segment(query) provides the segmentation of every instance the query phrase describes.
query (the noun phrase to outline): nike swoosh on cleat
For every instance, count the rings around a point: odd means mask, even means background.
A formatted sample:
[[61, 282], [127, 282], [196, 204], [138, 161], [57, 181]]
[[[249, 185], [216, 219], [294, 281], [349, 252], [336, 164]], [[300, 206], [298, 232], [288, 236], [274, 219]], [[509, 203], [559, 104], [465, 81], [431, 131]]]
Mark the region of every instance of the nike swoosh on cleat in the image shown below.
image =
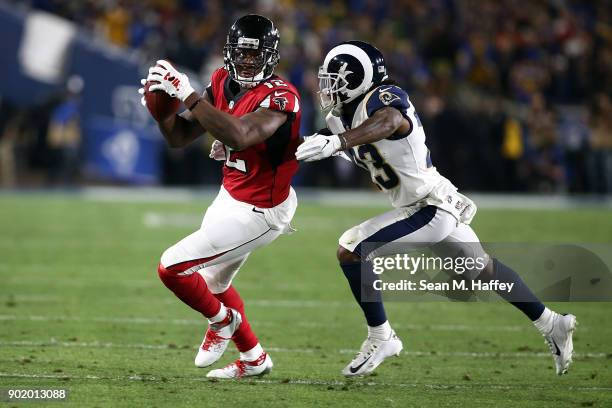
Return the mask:
[[554, 346], [555, 346], [556, 352], [555, 354], [558, 356], [562, 355], [561, 354], [561, 352], [559, 348], [554, 340], [555, 339], [551, 339]]
[[359, 365], [355, 367], [349, 367], [349, 371], [354, 374], [355, 373], [366, 363], [368, 362], [371, 357], [371, 354], [368, 358]]

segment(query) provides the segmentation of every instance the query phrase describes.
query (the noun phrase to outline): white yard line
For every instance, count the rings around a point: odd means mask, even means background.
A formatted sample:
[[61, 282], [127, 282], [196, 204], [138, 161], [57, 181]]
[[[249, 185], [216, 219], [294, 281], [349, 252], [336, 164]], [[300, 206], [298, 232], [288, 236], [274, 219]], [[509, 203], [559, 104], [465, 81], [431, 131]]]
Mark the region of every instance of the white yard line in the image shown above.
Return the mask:
[[201, 224], [202, 220], [203, 214], [184, 213], [174, 212], [158, 212], [148, 211], [143, 214], [142, 222], [145, 227], [152, 228], [162, 228], [166, 227], [185, 228], [189, 228], [196, 229]]
[[[142, 216], [142, 224], [148, 228], [185, 228], [194, 229], [198, 228], [202, 221], [203, 213], [199, 214], [193, 213], [165, 211], [147, 211]], [[338, 229], [338, 234], [343, 230], [362, 221], [359, 217], [336, 217], [332, 218], [324, 216], [310, 215], [302, 215], [298, 214], [292, 222], [299, 231], [305, 229], [309, 230], [334, 229]]]
[[[18, 287], [22, 286], [37, 287], [48, 285], [59, 287], [71, 287], [82, 288], [100, 285], [118, 287], [123, 289], [128, 288], [157, 288], [164, 285], [157, 279], [156, 266], [150, 269], [150, 278], [140, 279], [116, 279], [102, 278], [90, 275], [75, 275], [71, 277], [50, 277], [51, 272], [56, 273], [54, 272], [59, 268], [66, 272], [82, 270], [84, 266], [75, 264], [62, 266], [61, 268], [56, 265], [41, 264], [28, 264], [23, 266], [24, 272], [27, 268], [28, 275], [32, 279], [23, 279], [22, 275], [18, 276], [9, 276], [2, 282], [8, 287]], [[296, 290], [296, 285], [286, 282], [271, 282], [266, 284], [267, 290]], [[308, 282], [300, 282], [300, 288], [316, 289], [320, 289], [321, 285], [320, 282], [310, 281]], [[261, 284], [241, 282], [237, 286], [243, 289], [261, 289]], [[88, 269], [96, 269], [96, 274], [100, 270], [108, 269], [108, 265], [98, 264], [88, 265]], [[0, 263], [0, 272], [12, 270], [10, 265]]]
[[354, 302], [340, 301], [307, 300], [300, 300], [278, 299], [274, 300], [266, 299], [254, 299], [246, 301], [247, 306], [253, 305], [254, 306], [278, 308], [276, 307], [287, 308], [308, 308], [329, 307], [333, 308], [346, 307], [354, 304]]
[[[202, 319], [170, 319], [139, 317], [91, 317], [65, 316], [19, 315], [0, 315], [0, 321], [27, 321], [58, 322], [69, 321], [89, 323], [139, 324], [185, 325], [202, 327], [207, 323]], [[462, 332], [466, 331], [495, 332], [511, 332], [534, 331], [533, 327], [529, 324], [521, 325], [496, 326], [484, 325], [440, 324], [425, 325], [396, 323], [392, 326], [396, 329], [419, 331], [455, 331]], [[314, 321], [296, 321], [291, 325], [306, 328], [321, 328], [330, 327], [330, 323]], [[262, 327], [275, 327], [281, 324], [273, 321], [251, 321], [251, 324]], [[351, 324], [352, 323], [333, 322], [334, 327], [342, 326]], [[588, 331], [590, 328], [580, 325], [580, 332]]]
[[[248, 306], [271, 307], [296, 308], [339, 307], [347, 307], [355, 303], [348, 301], [334, 301], [312, 300], [300, 300], [278, 299], [274, 300], [264, 299], [248, 299]], [[7, 296], [8, 299], [12, 299], [18, 302], [28, 302], [32, 303], [45, 302], [65, 302], [69, 296], [28, 294], [17, 294]], [[134, 303], [135, 299], [126, 297], [120, 298], [108, 298], [109, 302], [115, 303], [119, 302], [130, 303]], [[175, 304], [179, 301], [173, 297], [168, 297], [163, 299], [159, 299], [159, 302], [166, 304]]]
[[204, 320], [176, 319], [161, 319], [138, 317], [113, 318], [111, 317], [99, 317], [83, 318], [75, 316], [51, 316], [29, 315], [0, 315], [0, 321], [32, 321], [55, 322], [71, 321], [80, 322], [108, 323], [144, 324], [160, 324], [183, 325], [195, 325], [202, 326], [205, 324]]
[[[383, 386], [410, 388], [423, 388], [443, 390], [458, 389], [480, 389], [485, 388], [505, 390], [520, 389], [530, 389], [551, 390], [554, 388], [532, 385], [511, 385], [513, 386], [503, 385], [487, 384], [479, 383], [471, 385], [461, 384], [441, 384], [419, 383], [392, 383], [371, 381], [357, 382], [332, 381], [312, 380], [303, 380], [299, 379], [286, 381], [287, 380], [257, 379], [250, 379], [246, 381], [267, 384], [281, 384], [286, 383], [300, 385], [315, 385], [338, 386], [352, 385]], [[568, 390], [581, 391], [612, 391], [612, 387], [568, 387]]]
[[[23, 279], [19, 277], [9, 277], [2, 283], [8, 286], [32, 286], [37, 287], [46, 285], [62, 287], [69, 287], [82, 288], [99, 285], [114, 286], [124, 288], [145, 288], [158, 287], [161, 283], [156, 279], [129, 279], [118, 281], [114, 281], [107, 279], [88, 276], [78, 277], [79, 276], [69, 277], [49, 277], [47, 273], [46, 276], [34, 276], [30, 275], [33, 279]], [[55, 270], [58, 266], [39, 264], [41, 265], [28, 265], [27, 268], [36, 272]], [[82, 265], [78, 267], [74, 265], [65, 268], [65, 270], [70, 270], [83, 269]], [[0, 264], [0, 271], [6, 268]], [[102, 270], [102, 265], [97, 266]]]
[[[179, 188], [129, 187], [85, 187], [78, 193], [72, 195], [88, 200], [101, 202], [142, 202], [146, 203], [161, 202], [200, 202], [205, 206], [218, 192], [216, 185], [197, 189]], [[612, 208], [612, 196], [602, 197], [575, 196], [567, 195], [525, 194], [498, 194], [463, 192], [474, 200], [480, 208], [503, 209], [559, 209], [587, 207], [600, 208]], [[364, 189], [358, 190], [337, 190], [317, 188], [296, 187], [299, 201], [327, 205], [332, 205], [372, 207], [388, 206], [387, 198], [382, 194]], [[19, 192], [12, 195], [18, 196]]]
[[[499, 194], [463, 192], [477, 203], [478, 207], [484, 209], [533, 209], [542, 210], [584, 208], [612, 208], [612, 196], [600, 197], [593, 197], [576, 195], [536, 194]], [[146, 203], [163, 202], [201, 202], [204, 208], [216, 195], [219, 189], [215, 186], [209, 186], [205, 188], [194, 189], [180, 188], [158, 188], [144, 187], [140, 188], [108, 187], [91, 187], [83, 188], [80, 193], [74, 195], [88, 200], [102, 202], [142, 202]], [[363, 189], [359, 190], [344, 190], [340, 191], [331, 189], [296, 187], [298, 198], [301, 202], [325, 205], [357, 207], [381, 207], [388, 206], [388, 202], [384, 194]]]
[[[339, 387], [348, 386], [386, 387], [409, 388], [420, 389], [421, 388], [439, 390], [466, 389], [488, 389], [511, 390], [525, 389], [544, 390], [557, 390], [557, 388], [543, 386], [518, 384], [516, 385], [500, 385], [483, 383], [463, 384], [401, 383], [384, 382], [374, 381], [344, 381], [334, 380], [330, 381], [320, 380], [292, 379], [245, 379], [241, 382], [275, 385], [293, 385]], [[161, 376], [144, 375], [135, 375], [120, 377], [107, 377], [91, 375], [70, 375], [48, 374], [47, 373], [37, 374], [9, 372], [0, 372], [0, 378], [15, 378], [88, 380], [133, 381], [167, 382], [169, 378]], [[608, 392], [612, 391], [612, 387], [570, 387], [566, 390], [573, 391], [591, 392], [602, 391]], [[205, 377], [187, 377], [178, 379], [182, 382], [186, 381], [209, 382], [216, 384], [219, 381], [212, 381]]]
[[[0, 341], [0, 346], [11, 347], [36, 347], [83, 348], [113, 348], [120, 349], [124, 348], [133, 349], [141, 349], [145, 350], [152, 349], [156, 350], [177, 349], [186, 348], [182, 346], [163, 344], [121, 343], [103, 342], [82, 342], [58, 341], [53, 338], [48, 341]], [[417, 357], [459, 357], [482, 358], [549, 358], [551, 353], [545, 352], [472, 352], [462, 351], [444, 352], [418, 351], [409, 350], [402, 352], [405, 355]], [[356, 353], [357, 349], [338, 349], [332, 350], [308, 348], [295, 348], [267, 347], [266, 349], [271, 352], [306, 354], [313, 354], [329, 352], [345, 355], [351, 355]], [[610, 357], [605, 353], [575, 353], [574, 357], [579, 358], [606, 359]], [[187, 347], [190, 349], [197, 349], [198, 345], [194, 345]]]
[[[26, 378], [49, 379], [62, 379], [70, 377], [66, 375], [52, 374], [38, 374], [18, 373], [14, 373], [0, 372], [0, 377], [7, 378]], [[79, 379], [98, 380], [102, 379], [102, 377], [91, 375], [84, 376], [70, 376], [71, 379]]]

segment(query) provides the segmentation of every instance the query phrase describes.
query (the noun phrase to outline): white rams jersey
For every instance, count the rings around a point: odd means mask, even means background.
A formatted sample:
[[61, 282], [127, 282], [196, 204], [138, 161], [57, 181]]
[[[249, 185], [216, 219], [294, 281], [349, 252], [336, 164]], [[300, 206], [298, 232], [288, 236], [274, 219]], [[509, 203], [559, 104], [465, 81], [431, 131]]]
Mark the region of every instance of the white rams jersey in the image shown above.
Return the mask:
[[410, 102], [405, 91], [395, 85], [381, 85], [369, 92], [359, 104], [351, 118], [345, 116], [339, 118], [330, 114], [326, 119], [329, 129], [336, 134], [340, 133], [350, 128], [356, 128], [371, 116], [378, 110], [387, 107], [397, 108], [407, 120], [411, 122], [411, 130], [408, 134], [397, 135], [369, 144], [360, 145], [346, 151], [355, 164], [369, 171], [373, 182], [384, 192], [388, 195], [392, 204], [395, 208], [411, 205], [427, 197], [436, 186], [443, 184], [445, 191], [456, 190], [452, 184], [438, 172], [431, 162], [429, 151], [425, 143], [426, 139], [424, 131], [414, 107]]

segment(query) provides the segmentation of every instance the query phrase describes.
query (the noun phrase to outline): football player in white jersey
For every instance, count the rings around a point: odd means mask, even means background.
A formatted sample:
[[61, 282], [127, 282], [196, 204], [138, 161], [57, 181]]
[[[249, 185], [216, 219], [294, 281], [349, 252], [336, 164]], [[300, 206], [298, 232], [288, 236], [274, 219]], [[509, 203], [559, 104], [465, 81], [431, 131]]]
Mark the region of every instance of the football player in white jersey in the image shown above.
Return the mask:
[[[389, 80], [382, 54], [372, 45], [359, 41], [350, 41], [336, 46], [327, 54], [318, 74], [322, 109], [326, 113], [327, 129], [306, 138], [296, 151], [296, 158], [305, 161], [321, 160], [334, 155], [341, 155], [370, 172], [372, 181], [389, 196], [393, 209], [348, 230], [340, 237], [337, 257], [355, 298], [363, 311], [368, 327], [368, 335], [357, 355], [341, 372], [348, 376], [369, 374], [388, 357], [399, 354], [403, 346], [387, 320], [380, 292], [372, 291], [371, 284], [375, 279], [370, 260], [373, 252], [384, 254], [385, 244], [401, 243], [404, 248], [413, 249], [430, 245], [434, 252], [484, 259], [483, 266], [463, 273], [466, 278], [513, 284], [512, 293], [497, 291], [499, 295], [524, 313], [544, 337], [553, 355], [557, 374], [565, 374], [571, 361], [573, 350], [572, 336], [576, 323], [576, 316], [559, 314], [545, 307], [513, 270], [487, 254], [469, 225], [476, 211], [476, 206], [470, 199], [458, 193], [456, 187], [438, 172], [432, 164], [419, 118], [405, 91]], [[367, 290], [369, 298], [362, 296]]]

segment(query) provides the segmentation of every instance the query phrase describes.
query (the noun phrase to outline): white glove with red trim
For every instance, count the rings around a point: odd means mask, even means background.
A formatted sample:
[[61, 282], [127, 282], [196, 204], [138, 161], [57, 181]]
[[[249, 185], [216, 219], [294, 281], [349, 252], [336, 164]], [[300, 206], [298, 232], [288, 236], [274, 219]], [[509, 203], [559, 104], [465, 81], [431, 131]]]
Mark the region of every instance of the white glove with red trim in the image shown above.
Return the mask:
[[193, 88], [190, 84], [188, 77], [174, 68], [168, 61], [162, 60], [158, 60], [157, 65], [149, 69], [149, 73], [147, 77], [147, 81], [160, 82], [149, 86], [149, 91], [162, 90], [172, 97], [175, 97], [184, 102], [186, 98], [194, 92]]

